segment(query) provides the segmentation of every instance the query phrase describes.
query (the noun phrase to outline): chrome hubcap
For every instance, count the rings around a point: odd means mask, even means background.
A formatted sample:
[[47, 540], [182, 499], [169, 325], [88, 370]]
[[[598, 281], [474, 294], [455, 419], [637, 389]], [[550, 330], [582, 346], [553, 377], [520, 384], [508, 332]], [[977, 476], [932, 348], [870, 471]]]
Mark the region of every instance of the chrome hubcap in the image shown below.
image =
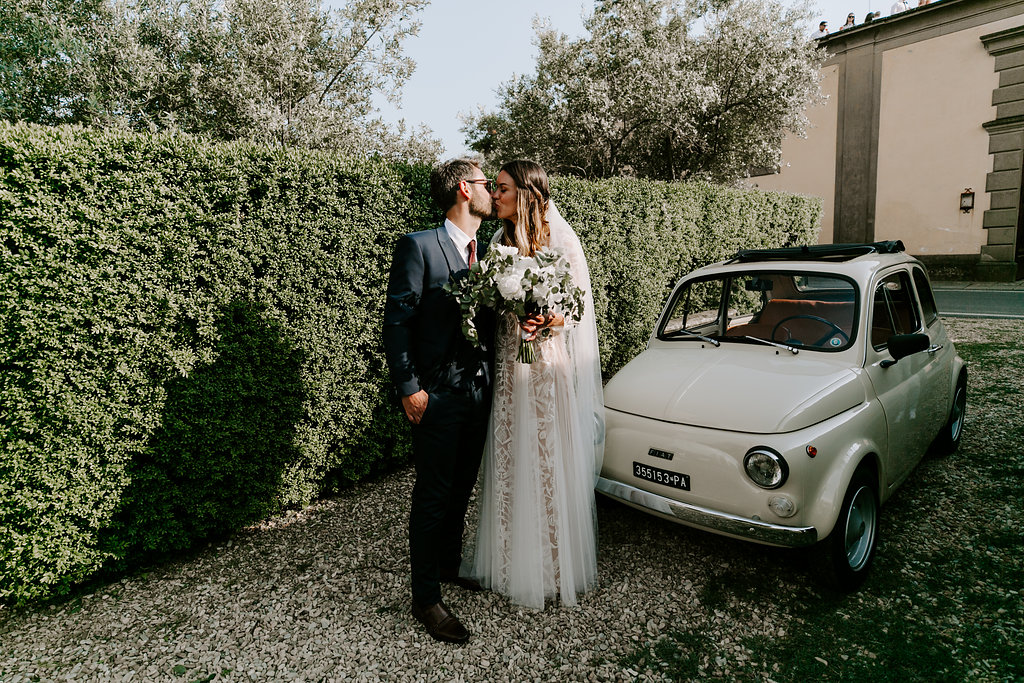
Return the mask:
[[966, 393], [964, 389], [958, 387], [954, 401], [951, 423], [951, 438], [953, 442], [956, 442], [960, 435], [962, 429], [965, 412], [966, 402]]
[[845, 543], [847, 560], [850, 568], [856, 571], [863, 567], [869, 557], [874, 540], [876, 515], [877, 511], [873, 494], [868, 487], [862, 486], [855, 492], [851, 503], [845, 530]]

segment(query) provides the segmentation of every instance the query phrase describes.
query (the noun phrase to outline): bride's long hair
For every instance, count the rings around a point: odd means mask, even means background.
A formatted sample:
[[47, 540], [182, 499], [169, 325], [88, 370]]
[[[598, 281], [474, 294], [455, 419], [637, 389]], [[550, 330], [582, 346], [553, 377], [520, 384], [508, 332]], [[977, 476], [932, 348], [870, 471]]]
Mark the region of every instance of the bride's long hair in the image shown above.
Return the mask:
[[504, 164], [500, 170], [509, 174], [517, 187], [517, 213], [516, 220], [505, 219], [502, 240], [503, 245], [517, 247], [523, 256], [532, 256], [542, 247], [550, 244], [550, 227], [546, 218], [549, 200], [549, 186], [547, 174], [540, 165], [528, 160], [514, 160]]

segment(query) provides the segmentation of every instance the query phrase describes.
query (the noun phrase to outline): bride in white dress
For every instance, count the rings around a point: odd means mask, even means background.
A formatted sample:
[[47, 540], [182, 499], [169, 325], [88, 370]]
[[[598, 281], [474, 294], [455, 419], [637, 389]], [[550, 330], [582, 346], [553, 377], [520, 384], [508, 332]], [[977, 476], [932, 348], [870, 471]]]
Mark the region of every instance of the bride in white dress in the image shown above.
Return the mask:
[[[501, 168], [492, 197], [498, 217], [505, 221], [493, 241], [519, 247], [520, 254], [531, 255], [542, 246], [557, 248], [569, 259], [574, 283], [585, 292], [584, 314], [579, 323], [567, 322], [556, 312], [527, 319], [522, 326], [513, 314], [504, 314], [497, 322], [494, 394], [491, 422], [482, 465], [479, 525], [471, 573], [485, 586], [524, 606], [543, 608], [546, 599], [558, 598], [565, 605], [576, 605], [577, 595], [597, 586], [595, 483], [603, 454], [603, 401], [595, 317], [589, 272], [579, 240], [549, 199], [548, 179], [542, 167], [529, 161], [512, 161]], [[537, 360], [529, 365], [516, 361], [521, 329], [538, 333]]]

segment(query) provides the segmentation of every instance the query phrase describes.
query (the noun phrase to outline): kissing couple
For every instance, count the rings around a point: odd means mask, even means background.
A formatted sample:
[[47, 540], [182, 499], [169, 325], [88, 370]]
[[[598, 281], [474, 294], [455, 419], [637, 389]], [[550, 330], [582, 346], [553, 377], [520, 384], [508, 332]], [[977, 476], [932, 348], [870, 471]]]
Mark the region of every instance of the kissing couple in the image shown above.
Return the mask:
[[[391, 267], [383, 320], [383, 342], [390, 373], [411, 429], [415, 475], [409, 528], [413, 615], [437, 641], [463, 643], [470, 634], [442, 600], [441, 583], [468, 590], [490, 589], [521, 605], [542, 609], [548, 599], [575, 606], [577, 595], [597, 587], [596, 516], [593, 486], [603, 451], [603, 401], [596, 324], [589, 272], [579, 239], [550, 200], [547, 174], [537, 163], [521, 160], [506, 163], [492, 182], [474, 160], [454, 159], [434, 168], [430, 180], [432, 196], [446, 216], [443, 226], [408, 234], [398, 240]], [[463, 336], [461, 307], [445, 286], [466, 276], [488, 247], [477, 243], [476, 235], [483, 219], [498, 218], [503, 223], [489, 244], [516, 248], [521, 256], [532, 257], [543, 248], [558, 250], [568, 261], [573, 284], [584, 291], [583, 317], [576, 323], [556, 310], [525, 316], [484, 308], [473, 319], [480, 338], [474, 342]], [[479, 475], [481, 482], [475, 552], [463, 559], [462, 540], [469, 501]], [[532, 340], [537, 356], [531, 364], [516, 361], [521, 339]]]

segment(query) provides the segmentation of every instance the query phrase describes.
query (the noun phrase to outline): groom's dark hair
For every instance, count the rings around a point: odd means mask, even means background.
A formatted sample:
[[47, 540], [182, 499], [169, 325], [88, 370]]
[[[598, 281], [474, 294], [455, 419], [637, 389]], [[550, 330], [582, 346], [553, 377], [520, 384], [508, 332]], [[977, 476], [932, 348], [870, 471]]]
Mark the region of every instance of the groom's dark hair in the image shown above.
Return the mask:
[[430, 181], [431, 193], [434, 200], [443, 212], [447, 212], [456, 202], [456, 194], [461, 181], [472, 178], [475, 169], [480, 168], [480, 164], [474, 160], [462, 158], [447, 161], [435, 167], [431, 174]]

